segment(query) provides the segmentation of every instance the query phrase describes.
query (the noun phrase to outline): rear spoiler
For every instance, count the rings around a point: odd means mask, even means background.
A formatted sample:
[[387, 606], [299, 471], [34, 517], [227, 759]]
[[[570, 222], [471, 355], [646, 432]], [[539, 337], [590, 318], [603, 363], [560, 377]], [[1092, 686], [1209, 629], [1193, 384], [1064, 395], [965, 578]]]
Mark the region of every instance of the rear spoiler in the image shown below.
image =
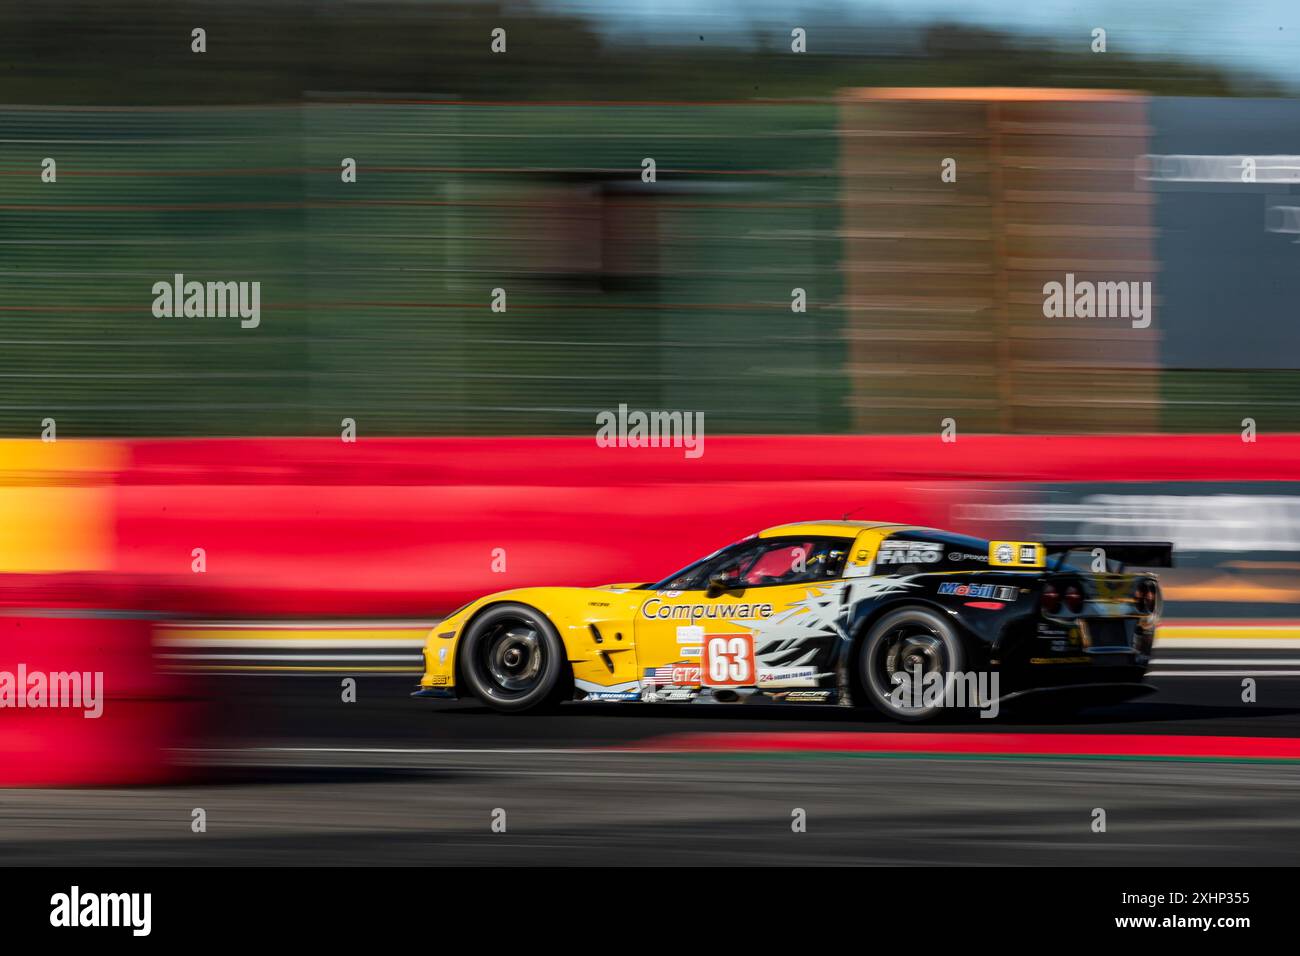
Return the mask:
[[1049, 541], [1043, 543], [1048, 559], [1059, 557], [1073, 551], [1085, 551], [1090, 553], [1095, 549], [1101, 549], [1108, 560], [1117, 561], [1124, 566], [1173, 568], [1173, 544], [1168, 542], [1122, 541]]

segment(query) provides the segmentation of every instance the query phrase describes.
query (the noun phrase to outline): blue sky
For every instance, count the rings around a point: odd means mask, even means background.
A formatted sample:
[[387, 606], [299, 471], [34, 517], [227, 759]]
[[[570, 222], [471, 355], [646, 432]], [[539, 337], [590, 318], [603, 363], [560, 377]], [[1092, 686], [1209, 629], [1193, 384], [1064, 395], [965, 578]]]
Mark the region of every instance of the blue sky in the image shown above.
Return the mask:
[[[884, 20], [911, 25], [942, 19], [1044, 37], [1062, 46], [1077, 41], [1086, 50], [1092, 28], [1100, 26], [1107, 30], [1109, 50], [1202, 59], [1220, 65], [1264, 73], [1290, 83], [1300, 84], [1300, 0], [1099, 0], [1092, 2], [1077, 0], [907, 0], [715, 0], [549, 0], [552, 7], [584, 12], [605, 23], [607, 31], [615, 35], [676, 34], [691, 35], [706, 34], [710, 40], [742, 36], [754, 23], [772, 25], [861, 20], [868, 23]], [[809, 34], [810, 52], [815, 52], [817, 36]]]

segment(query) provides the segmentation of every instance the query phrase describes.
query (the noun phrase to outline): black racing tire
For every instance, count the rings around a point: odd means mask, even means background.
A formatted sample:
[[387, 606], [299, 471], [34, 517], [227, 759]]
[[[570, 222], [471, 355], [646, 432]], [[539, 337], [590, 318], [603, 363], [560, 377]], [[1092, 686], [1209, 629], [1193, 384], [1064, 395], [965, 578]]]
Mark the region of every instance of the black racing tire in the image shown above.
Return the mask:
[[489, 608], [474, 618], [468, 627], [460, 646], [460, 672], [470, 694], [492, 709], [507, 713], [521, 713], [549, 709], [571, 692], [572, 683], [564, 646], [554, 625], [538, 609], [519, 603], [503, 603]]
[[[944, 707], [942, 701], [932, 706], [916, 705], [906, 692], [919, 665], [922, 675], [935, 670], [944, 675], [962, 671], [966, 655], [962, 639], [954, 625], [941, 614], [921, 606], [907, 606], [885, 614], [870, 627], [860, 644], [855, 667], [858, 685], [874, 707], [889, 718], [904, 722], [932, 721], [946, 711], [949, 718], [960, 717], [958, 713]], [[901, 671], [908, 675], [906, 685], [896, 681], [894, 675]]]

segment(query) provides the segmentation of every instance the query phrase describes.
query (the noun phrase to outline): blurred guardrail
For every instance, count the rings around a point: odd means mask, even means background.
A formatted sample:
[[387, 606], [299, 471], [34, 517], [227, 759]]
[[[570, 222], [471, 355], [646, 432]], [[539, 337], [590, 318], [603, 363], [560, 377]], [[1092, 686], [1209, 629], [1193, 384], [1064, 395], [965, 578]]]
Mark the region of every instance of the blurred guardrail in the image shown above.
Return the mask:
[[166, 593], [154, 581], [102, 572], [58, 574], [0, 574], [0, 760], [0, 786], [67, 787], [153, 784], [179, 779], [169, 751], [190, 742], [203, 720], [204, 705], [184, 676], [156, 666], [153, 630], [167, 614], [158, 609]]

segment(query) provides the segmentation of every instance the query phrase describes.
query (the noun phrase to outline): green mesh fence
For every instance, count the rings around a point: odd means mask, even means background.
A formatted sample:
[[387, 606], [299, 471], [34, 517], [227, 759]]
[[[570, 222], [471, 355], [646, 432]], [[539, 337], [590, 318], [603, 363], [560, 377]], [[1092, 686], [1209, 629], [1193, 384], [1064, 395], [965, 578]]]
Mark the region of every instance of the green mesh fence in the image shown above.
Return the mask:
[[[0, 178], [3, 331], [0, 340], [0, 433], [31, 436], [45, 416], [57, 419], [61, 435], [317, 434], [336, 431], [342, 417], [354, 417], [366, 434], [577, 433], [592, 431], [596, 411], [619, 405], [700, 410], [714, 432], [807, 432], [844, 430], [833, 107], [826, 105], [509, 106], [429, 101], [396, 103], [319, 100], [288, 106], [175, 109], [4, 109], [0, 115], [6, 146]], [[188, 280], [260, 282], [261, 326], [243, 330], [237, 318], [153, 316], [153, 285], [179, 273]], [[807, 313], [789, 308], [794, 287], [807, 290]], [[43, 158], [57, 162], [57, 183], [41, 182]], [[356, 183], [341, 181], [344, 158], [357, 162]], [[645, 158], [656, 161], [655, 183], [641, 181]], [[505, 290], [505, 311], [492, 311], [493, 289]]]

